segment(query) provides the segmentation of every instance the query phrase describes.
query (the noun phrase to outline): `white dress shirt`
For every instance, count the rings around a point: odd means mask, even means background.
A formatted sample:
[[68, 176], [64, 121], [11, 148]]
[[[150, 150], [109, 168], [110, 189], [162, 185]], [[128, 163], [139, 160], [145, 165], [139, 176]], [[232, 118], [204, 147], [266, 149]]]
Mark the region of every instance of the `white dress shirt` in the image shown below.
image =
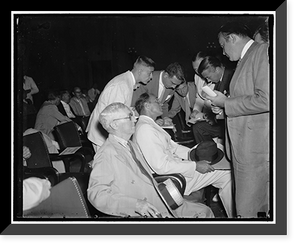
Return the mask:
[[[202, 89], [205, 84], [206, 86], [206, 82], [200, 77], [196, 74], [195, 73], [194, 79], [197, 90], [196, 99], [196, 101], [194, 105], [193, 110], [198, 110], [196, 111], [202, 112], [203, 106], [204, 106], [206, 101], [202, 96]], [[215, 84], [211, 83], [207, 85], [213, 90], [215, 86]]]
[[162, 76], [163, 72], [161, 72], [159, 78], [159, 84], [158, 95], [158, 99], [161, 100], [164, 94], [166, 88], [165, 87], [162, 81]]
[[247, 51], [250, 47], [254, 41], [255, 40], [250, 39], [246, 44], [243, 49], [241, 53], [241, 58], [239, 59], [242, 59]]

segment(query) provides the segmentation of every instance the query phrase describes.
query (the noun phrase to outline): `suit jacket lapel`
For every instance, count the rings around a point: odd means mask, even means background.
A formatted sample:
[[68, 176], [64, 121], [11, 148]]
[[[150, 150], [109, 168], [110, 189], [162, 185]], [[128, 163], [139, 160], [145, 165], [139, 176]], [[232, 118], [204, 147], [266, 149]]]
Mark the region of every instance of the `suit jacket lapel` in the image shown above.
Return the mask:
[[128, 148], [126, 148], [117, 141], [113, 136], [109, 136], [109, 139], [112, 144], [116, 150], [118, 155], [117, 156], [118, 159], [124, 164], [128, 167], [144, 181], [149, 184], [152, 184], [146, 176], [142, 173], [134, 160], [131, 156], [130, 152], [127, 150], [128, 151], [124, 151]]
[[250, 53], [252, 52], [257, 45], [258, 44], [257, 42], [253, 42], [247, 51], [244, 56], [238, 63], [235, 71], [232, 78], [230, 85], [230, 93], [231, 95], [234, 91], [238, 81], [238, 77], [240, 76], [241, 71], [244, 66], [244, 65], [248, 58]]
[[196, 101], [196, 85], [193, 83], [189, 83], [189, 88], [188, 86], [189, 92], [189, 96], [190, 106], [192, 109]]

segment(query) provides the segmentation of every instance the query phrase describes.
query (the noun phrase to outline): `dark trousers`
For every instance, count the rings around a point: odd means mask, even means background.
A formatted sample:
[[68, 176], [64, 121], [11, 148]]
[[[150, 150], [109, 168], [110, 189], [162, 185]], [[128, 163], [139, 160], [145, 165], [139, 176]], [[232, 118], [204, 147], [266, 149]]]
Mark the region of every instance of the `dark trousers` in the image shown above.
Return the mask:
[[192, 126], [194, 137], [197, 143], [199, 143], [203, 141], [210, 141], [214, 138], [218, 137], [219, 138], [224, 139], [225, 133], [225, 121], [223, 120], [218, 120], [218, 122], [216, 124], [212, 125], [205, 121], [197, 122]]
[[85, 133], [86, 128], [88, 124], [89, 119], [90, 117], [77, 116], [74, 118], [72, 118], [72, 122], [73, 121], [79, 125]]

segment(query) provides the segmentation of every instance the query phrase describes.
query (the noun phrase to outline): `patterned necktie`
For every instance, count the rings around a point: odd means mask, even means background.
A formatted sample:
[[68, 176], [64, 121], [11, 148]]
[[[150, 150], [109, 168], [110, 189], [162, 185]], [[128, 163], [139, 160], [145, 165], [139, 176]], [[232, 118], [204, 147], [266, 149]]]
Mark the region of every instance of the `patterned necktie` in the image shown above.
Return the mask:
[[131, 142], [127, 142], [128, 147], [130, 148], [130, 152], [134, 160], [138, 166], [141, 172], [152, 182], [153, 178], [152, 177], [148, 172], [137, 158], [134, 150], [132, 146]]

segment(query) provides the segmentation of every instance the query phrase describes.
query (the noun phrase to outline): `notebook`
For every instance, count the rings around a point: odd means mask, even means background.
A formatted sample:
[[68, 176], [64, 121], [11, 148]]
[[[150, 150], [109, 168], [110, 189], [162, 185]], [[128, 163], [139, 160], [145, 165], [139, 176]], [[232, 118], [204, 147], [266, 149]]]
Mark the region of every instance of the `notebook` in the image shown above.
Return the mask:
[[69, 147], [65, 148], [62, 152], [59, 153], [59, 155], [66, 155], [73, 154], [82, 147], [80, 146], [76, 147]]
[[194, 124], [199, 121], [204, 121], [206, 120], [200, 117], [195, 117], [197, 118], [193, 118], [189, 119], [188, 123]]
[[166, 125], [160, 126], [164, 129], [173, 129], [174, 127], [174, 125], [172, 124], [170, 125]]

